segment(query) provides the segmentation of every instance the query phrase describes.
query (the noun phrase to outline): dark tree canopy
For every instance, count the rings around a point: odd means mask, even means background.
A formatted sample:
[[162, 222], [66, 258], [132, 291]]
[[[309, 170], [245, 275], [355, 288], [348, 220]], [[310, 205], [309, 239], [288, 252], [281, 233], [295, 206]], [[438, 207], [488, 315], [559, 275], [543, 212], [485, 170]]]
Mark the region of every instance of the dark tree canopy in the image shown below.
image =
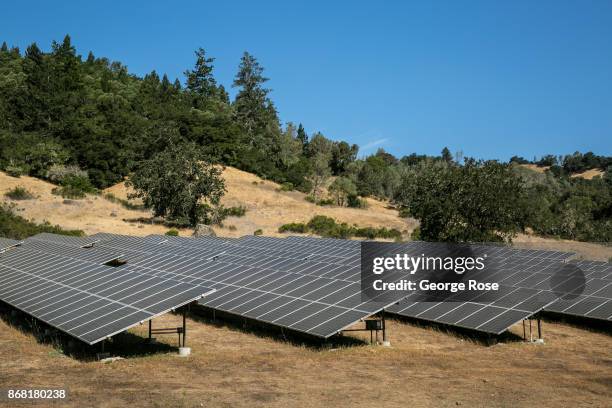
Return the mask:
[[225, 191], [225, 186], [221, 169], [205, 161], [201, 150], [194, 143], [179, 145], [172, 144], [165, 150], [148, 159], [143, 161], [127, 182], [135, 191], [131, 198], [141, 198], [146, 206], [152, 208], [155, 216], [161, 216], [173, 221], [194, 226], [207, 217], [212, 207], [218, 206]]
[[518, 203], [522, 193], [520, 179], [513, 174], [510, 166], [494, 162], [480, 162], [469, 159], [464, 166], [451, 166], [444, 162], [437, 163], [433, 162], [421, 164], [409, 177], [404, 179], [398, 192], [395, 197], [396, 202], [407, 209], [411, 215], [420, 220], [420, 239], [438, 241], [465, 242], [507, 241], [520, 229], [521, 215]]

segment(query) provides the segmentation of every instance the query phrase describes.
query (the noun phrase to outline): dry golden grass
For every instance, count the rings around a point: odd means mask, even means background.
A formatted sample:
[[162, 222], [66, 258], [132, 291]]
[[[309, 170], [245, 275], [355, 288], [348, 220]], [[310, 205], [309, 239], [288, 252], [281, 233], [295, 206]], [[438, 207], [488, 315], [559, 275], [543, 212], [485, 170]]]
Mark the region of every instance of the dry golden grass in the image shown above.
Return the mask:
[[[583, 172], [577, 173], [573, 173], [570, 177], [574, 178], [578, 177], [583, 178], [589, 180], [597, 176], [604, 176], [604, 171], [597, 169], [591, 169]], [[551, 167], [549, 166], [540, 166], [533, 164], [522, 164], [520, 166], [539, 173], [543, 173]]]
[[[544, 322], [545, 345], [538, 345], [512, 341], [488, 347], [480, 343], [432, 328], [423, 328], [393, 320], [388, 320], [391, 348], [357, 345], [332, 349], [304, 347], [277, 339], [243, 331], [232, 326], [210, 324], [188, 319], [188, 342], [193, 351], [189, 358], [179, 358], [175, 351], [140, 357], [132, 357], [109, 364], [74, 359], [58, 353], [49, 345], [38, 343], [31, 334], [21, 332], [0, 319], [0, 388], [68, 388], [69, 400], [56, 406], [77, 407], [93, 406], [102, 407], [314, 407], [345, 406], [368, 407], [454, 407], [458, 405], [470, 407], [606, 407], [612, 399], [612, 362], [610, 334], [593, 332], [560, 323]], [[179, 324], [178, 316], [167, 315], [154, 321], [157, 327]], [[175, 346], [176, 338], [158, 336], [158, 340]], [[145, 336], [146, 325], [134, 331]], [[514, 333], [521, 333], [520, 327], [514, 327]], [[25, 403], [16, 406], [32, 406]]]
[[[267, 236], [282, 236], [277, 229], [285, 223], [308, 221], [312, 216], [319, 214], [330, 216], [340, 221], [365, 226], [395, 228], [403, 232], [405, 237], [419, 224], [414, 219], [400, 219], [396, 210], [388, 208], [386, 203], [371, 199], [367, 200], [369, 205], [368, 209], [353, 209], [336, 207], [318, 206], [306, 201], [304, 194], [296, 191], [280, 193], [278, 184], [264, 180], [252, 174], [229, 167], [223, 173], [228, 189], [222, 203], [227, 206], [247, 206], [246, 216], [240, 217], [230, 217], [224, 221], [224, 227], [213, 227], [217, 235], [237, 237], [251, 234], [259, 228]], [[21, 215], [40, 222], [45, 220], [69, 229], [82, 229], [88, 234], [107, 232], [141, 236], [164, 233], [169, 229], [163, 226], [129, 220], [150, 217], [150, 212], [129, 210], [100, 196], [89, 195], [84, 200], [70, 200], [70, 204], [65, 204], [61, 197], [51, 194], [53, 185], [38, 179], [25, 176], [14, 178], [0, 172], [0, 201], [11, 201], [4, 196], [5, 192], [19, 185], [34, 193], [37, 199], [16, 201]], [[523, 247], [572, 251], [585, 259], [606, 260], [612, 258], [612, 247], [589, 243], [544, 238], [521, 234], [513, 240], [517, 246]], [[129, 192], [123, 182], [104, 190], [120, 198], [126, 199]], [[184, 229], [179, 232], [184, 236], [191, 235], [192, 230]]]
[[[243, 217], [229, 217], [224, 223], [226, 228], [214, 227], [218, 235], [235, 237], [252, 234], [256, 229], [262, 229], [265, 235], [280, 235], [277, 228], [286, 223], [307, 221], [313, 216], [319, 214], [330, 216], [347, 223], [357, 223], [361, 226], [383, 226], [409, 232], [418, 224], [413, 220], [399, 219], [396, 210], [387, 208], [387, 204], [379, 201], [368, 199], [369, 209], [354, 209], [318, 206], [305, 200], [305, 194], [296, 191], [288, 192], [278, 192], [279, 185], [273, 182], [263, 180], [252, 174], [229, 167], [223, 173], [228, 190], [222, 202], [227, 206], [247, 206], [247, 214]], [[150, 212], [128, 210], [99, 196], [88, 195], [85, 200], [71, 200], [71, 204], [63, 204], [64, 200], [60, 197], [51, 194], [52, 184], [30, 177], [13, 178], [0, 171], [0, 200], [8, 201], [3, 193], [18, 185], [22, 185], [39, 196], [36, 200], [21, 201], [17, 204], [23, 209], [22, 215], [40, 222], [46, 220], [70, 229], [82, 229], [89, 235], [100, 231], [133, 235], [145, 235], [153, 233], [163, 233], [169, 229], [163, 226], [121, 221], [150, 217]], [[111, 193], [116, 197], [126, 199], [129, 192], [123, 182], [104, 190], [104, 193]], [[182, 230], [180, 235], [190, 235], [191, 230]], [[111, 212], [116, 212], [116, 217], [110, 217]], [[229, 230], [230, 224], [236, 228]]]
[[530, 170], [535, 171], [541, 173], [543, 173], [551, 167], [549, 166], [540, 166], [533, 164], [521, 164], [520, 166]]
[[605, 172], [600, 169], [592, 169], [579, 173], [575, 173], [571, 175], [572, 178], [579, 177], [589, 180], [590, 180], [597, 176], [602, 177], [604, 177], [603, 176]]

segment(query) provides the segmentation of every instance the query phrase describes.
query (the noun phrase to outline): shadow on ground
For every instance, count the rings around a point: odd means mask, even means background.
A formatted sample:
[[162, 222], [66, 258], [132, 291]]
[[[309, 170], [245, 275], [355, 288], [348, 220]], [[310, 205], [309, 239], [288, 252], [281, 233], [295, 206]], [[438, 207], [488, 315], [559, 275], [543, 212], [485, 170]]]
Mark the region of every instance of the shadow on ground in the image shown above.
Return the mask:
[[275, 326], [223, 312], [217, 311], [201, 306], [198, 306], [191, 309], [190, 317], [194, 320], [204, 324], [213, 325], [217, 327], [224, 327], [232, 330], [250, 334], [258, 337], [291, 344], [295, 346], [306, 347], [315, 350], [323, 350], [331, 348], [362, 346], [370, 344], [358, 338], [346, 335], [337, 335], [327, 339], [323, 339]]
[[[57, 352], [81, 361], [95, 361], [102, 357], [110, 356], [127, 358], [148, 356], [159, 353], [176, 353], [179, 349], [164, 343], [148, 343], [148, 339], [129, 332], [125, 332], [115, 335], [111, 339], [104, 341], [104, 346], [100, 343], [89, 345], [73, 338], [42, 322], [5, 304], [0, 304], [0, 318], [7, 324], [19, 330], [28, 336], [32, 336], [41, 344], [51, 345]], [[106, 354], [102, 355], [103, 350]]]

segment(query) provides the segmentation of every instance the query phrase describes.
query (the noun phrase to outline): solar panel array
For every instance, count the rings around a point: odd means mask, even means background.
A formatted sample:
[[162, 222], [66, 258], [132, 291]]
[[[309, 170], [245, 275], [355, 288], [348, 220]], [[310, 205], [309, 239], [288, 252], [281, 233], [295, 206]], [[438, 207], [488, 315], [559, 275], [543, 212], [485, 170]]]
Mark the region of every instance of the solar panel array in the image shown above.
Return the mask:
[[[456, 302], [446, 297], [436, 300], [415, 292], [397, 305], [390, 306], [386, 310], [400, 315], [452, 325], [495, 334], [500, 334], [514, 324], [532, 316], [539, 311], [562, 307], [569, 312], [580, 308], [589, 309], [590, 313], [583, 316], [595, 318], [602, 316], [609, 320], [610, 316], [606, 314], [612, 304], [608, 303], [611, 287], [596, 280], [589, 281], [586, 293], [597, 294], [586, 299], [580, 297], [573, 301], [557, 300], [562, 293], [555, 292], [553, 288], [563, 287], [564, 280], [556, 284], [551, 284], [552, 272], [559, 271], [560, 263], [567, 260], [575, 254], [569, 252], [511, 248], [505, 246], [483, 245], [466, 245], [475, 256], [487, 254], [490, 261], [486, 276], [501, 283], [500, 294], [493, 300], [487, 299], [487, 295], [480, 293], [471, 298], [469, 294], [462, 293], [455, 296]], [[241, 245], [264, 249], [281, 257], [287, 251], [305, 256], [332, 256], [338, 259], [326, 258], [329, 262], [356, 266], [351, 275], [345, 275], [344, 279], [357, 282], [360, 278], [359, 253], [360, 242], [331, 239], [324, 239], [305, 237], [290, 237], [283, 239], [264, 237], [244, 237], [239, 241]], [[418, 242], [400, 244], [405, 252], [415, 255], [423, 253], [433, 256], [442, 253], [447, 253], [449, 246], [445, 244]], [[594, 269], [601, 269], [610, 264], [601, 263]], [[462, 246], [453, 245], [458, 252]], [[593, 271], [600, 274], [605, 272]], [[474, 279], [479, 276], [471, 275]], [[569, 275], [567, 281], [571, 280]]]
[[4, 252], [4, 251], [14, 247], [20, 245], [22, 241], [21, 241], [5, 238], [0, 237], [0, 253]]
[[[84, 238], [40, 234], [27, 240], [20, 249], [41, 257], [52, 257], [59, 253], [64, 262], [75, 262], [103, 277], [99, 267], [116, 279], [124, 275], [160, 279], [167, 285], [187, 285], [203, 293], [212, 287], [216, 292], [198, 301], [206, 307], [323, 338], [329, 337], [365, 318], [384, 310], [401, 315], [496, 334], [542, 310], [548, 310], [607, 320], [612, 318], [612, 272], [609, 263], [579, 262], [574, 264], [585, 273], [583, 285], [574, 285], [575, 271], [565, 277], [559, 267], [573, 254], [565, 252], [519, 249], [502, 246], [474, 245], [467, 246], [475, 256], [488, 255], [486, 280], [501, 282], [500, 295], [492, 299], [481, 293], [471, 295], [464, 291], [445, 298], [423, 297], [422, 293], [413, 293], [397, 304], [379, 301], [361, 301], [361, 241], [302, 237], [278, 238], [251, 236], [234, 239], [211, 237], [190, 238], [152, 235], [145, 237], [134, 237], [103, 233]], [[396, 244], [394, 248], [413, 255], [445, 253], [455, 248], [444, 244], [411, 242]], [[101, 264], [118, 259], [128, 262], [113, 269]], [[469, 278], [478, 279], [478, 274], [471, 274]]]
[[345, 279], [359, 273], [359, 267], [308, 260], [295, 252], [264, 249], [234, 240], [207, 238], [190, 239], [177, 237], [153, 236], [137, 239], [130, 237], [113, 236], [96, 243], [95, 247], [106, 248], [124, 248], [128, 252], [132, 251], [133, 259], [125, 266], [119, 266], [118, 271], [128, 266], [139, 272], [174, 280], [214, 288], [216, 292], [200, 301], [200, 305], [326, 339], [358, 321], [382, 310], [387, 304], [361, 301], [360, 285], [356, 281]]
[[564, 291], [559, 298], [549, 305], [545, 306], [546, 311], [562, 314], [595, 319], [612, 321], [612, 263], [607, 262], [587, 261], [580, 261], [574, 263], [584, 274], [584, 280], [580, 280], [580, 276], [571, 278], [576, 283], [573, 285], [569, 284], [568, 287], [575, 286], [575, 291]]
[[[192, 302], [213, 291], [211, 289], [144, 274], [130, 268], [124, 268], [120, 271], [116, 268], [99, 264], [104, 259], [91, 259], [92, 249], [78, 248], [76, 240], [47, 236], [42, 239], [32, 239], [17, 249], [0, 254], [0, 300], [88, 344], [94, 344], [104, 339], [173, 309]], [[78, 242], [88, 244], [87, 238]]]

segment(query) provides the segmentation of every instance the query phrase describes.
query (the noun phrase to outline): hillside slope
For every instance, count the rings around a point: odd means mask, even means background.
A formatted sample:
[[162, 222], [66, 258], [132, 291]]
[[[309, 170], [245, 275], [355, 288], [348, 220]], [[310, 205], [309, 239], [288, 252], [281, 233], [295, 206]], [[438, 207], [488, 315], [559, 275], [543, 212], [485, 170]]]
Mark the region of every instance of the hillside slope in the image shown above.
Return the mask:
[[[264, 235], [279, 236], [278, 227], [289, 222], [306, 222], [313, 216], [319, 214], [333, 217], [340, 221], [365, 226], [395, 228], [403, 232], [405, 239], [418, 224], [416, 220], [399, 218], [397, 212], [378, 200], [368, 199], [368, 209], [355, 209], [317, 206], [305, 200], [305, 194], [296, 191], [280, 192], [276, 183], [264, 180], [252, 174], [229, 167], [223, 173], [228, 190], [222, 202], [227, 206], [245, 206], [247, 211], [244, 217], [229, 217], [224, 222], [224, 227], [213, 227], [218, 236], [236, 237], [253, 234], [254, 230], [261, 229]], [[151, 218], [150, 212], [124, 209], [119, 203], [112, 203], [101, 196], [91, 195], [82, 200], [66, 200], [51, 193], [54, 185], [32, 177], [13, 178], [0, 171], [0, 202], [14, 202], [22, 216], [40, 222], [45, 220], [68, 229], [82, 229], [88, 234], [107, 232], [134, 235], [163, 234], [169, 229], [163, 226], [138, 221], [139, 218]], [[607, 260], [612, 257], [612, 247], [591, 243], [552, 239], [519, 234], [514, 240], [515, 246], [572, 251], [587, 259]], [[6, 198], [3, 193], [17, 186], [24, 186], [37, 197], [31, 200], [13, 201]], [[128, 190], [122, 182], [103, 191], [123, 199], [127, 198]], [[184, 236], [191, 235], [192, 230], [184, 229], [179, 232]]]
[[[365, 226], [395, 228], [408, 234], [417, 225], [416, 221], [399, 218], [396, 210], [390, 209], [382, 202], [368, 198], [368, 209], [354, 209], [326, 206], [318, 206], [305, 200], [305, 194], [296, 191], [286, 192], [277, 191], [280, 185], [262, 179], [252, 174], [229, 167], [222, 173], [226, 181], [227, 192], [223, 199], [224, 206], [244, 206], [248, 209], [244, 217], [230, 217], [224, 221], [224, 227], [214, 227], [215, 231], [218, 235], [235, 237], [250, 234], [260, 228], [265, 235], [279, 235], [278, 228], [285, 223], [298, 222], [306, 222], [313, 216], [319, 214], [333, 217], [340, 221]], [[100, 231], [136, 235], [143, 235], [168, 231], [165, 227], [135, 221], [140, 218], [148, 218], [152, 215], [147, 211], [128, 210], [117, 203], [112, 203], [101, 196], [89, 195], [84, 200], [66, 200], [51, 193], [54, 185], [38, 179], [25, 176], [14, 178], [0, 172], [0, 201], [9, 201], [3, 193], [17, 186], [22, 186], [36, 195], [36, 199], [15, 201], [24, 216], [40, 222], [44, 220], [72, 229], [83, 229], [88, 235]], [[122, 182], [103, 191], [109, 193], [119, 198], [126, 199], [129, 192]], [[183, 230], [180, 235], [189, 235], [191, 231]]]

